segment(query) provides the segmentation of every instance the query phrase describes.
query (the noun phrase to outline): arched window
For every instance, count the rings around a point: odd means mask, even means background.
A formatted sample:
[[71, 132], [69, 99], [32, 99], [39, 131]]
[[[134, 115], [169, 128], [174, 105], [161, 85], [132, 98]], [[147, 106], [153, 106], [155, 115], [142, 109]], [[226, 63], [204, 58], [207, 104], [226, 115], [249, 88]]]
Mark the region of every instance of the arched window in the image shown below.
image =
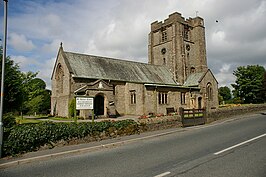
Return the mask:
[[63, 68], [61, 64], [58, 64], [56, 71], [56, 89], [57, 93], [63, 93], [63, 79], [64, 73]]
[[208, 83], [206, 89], [207, 97], [209, 101], [213, 100], [213, 92], [211, 83]]

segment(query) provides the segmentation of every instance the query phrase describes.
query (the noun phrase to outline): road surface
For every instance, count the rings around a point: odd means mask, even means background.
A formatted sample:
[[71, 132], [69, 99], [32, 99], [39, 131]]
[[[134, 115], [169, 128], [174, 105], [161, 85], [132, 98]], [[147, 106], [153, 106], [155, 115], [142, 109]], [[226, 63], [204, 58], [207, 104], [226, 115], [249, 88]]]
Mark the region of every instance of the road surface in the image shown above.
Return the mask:
[[101, 149], [97, 151], [76, 155], [20, 165], [0, 170], [0, 177], [106, 177], [112, 176], [117, 177], [161, 177], [165, 176], [196, 177], [266, 177], [266, 115], [256, 114], [247, 118], [215, 124], [185, 128], [186, 131], [177, 132], [162, 136], [137, 141], [112, 148]]

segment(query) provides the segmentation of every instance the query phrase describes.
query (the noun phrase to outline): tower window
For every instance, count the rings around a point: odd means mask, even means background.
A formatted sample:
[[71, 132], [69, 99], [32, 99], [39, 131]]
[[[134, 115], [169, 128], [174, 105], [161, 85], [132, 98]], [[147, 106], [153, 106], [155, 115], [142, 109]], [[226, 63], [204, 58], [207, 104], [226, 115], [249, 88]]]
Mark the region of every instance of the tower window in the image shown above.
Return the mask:
[[189, 32], [189, 27], [190, 26], [186, 25], [184, 27], [184, 39], [187, 40], [188, 40], [189, 36], [188, 34]]
[[167, 33], [165, 29], [163, 32], [162, 30], [162, 42], [168, 41], [167, 40]]
[[190, 45], [188, 44], [186, 44], [186, 50], [189, 51], [190, 51]]
[[161, 51], [162, 54], [164, 55], [166, 52], [166, 48], [162, 48]]
[[166, 59], [164, 57], [163, 59], [163, 63], [165, 66], [166, 62]]

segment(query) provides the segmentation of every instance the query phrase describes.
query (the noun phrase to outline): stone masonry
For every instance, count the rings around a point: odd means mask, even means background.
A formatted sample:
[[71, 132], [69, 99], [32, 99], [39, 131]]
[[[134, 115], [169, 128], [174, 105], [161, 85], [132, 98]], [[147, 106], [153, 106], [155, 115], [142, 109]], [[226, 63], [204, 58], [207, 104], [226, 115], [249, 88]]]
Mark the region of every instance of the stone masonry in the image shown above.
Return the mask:
[[[69, 105], [75, 96], [89, 96], [94, 98], [94, 111], [97, 115], [106, 117], [110, 116], [129, 115], [168, 114], [169, 110], [176, 111], [181, 107], [188, 108], [200, 108], [215, 109], [218, 105], [218, 83], [211, 71], [207, 66], [205, 34], [204, 20], [200, 17], [185, 19], [177, 12], [172, 14], [163, 22], [156, 21], [151, 24], [151, 32], [149, 33], [148, 52], [149, 63], [142, 63], [119, 59], [68, 52], [64, 51], [62, 44], [59, 49], [52, 75], [51, 114], [56, 116], [69, 117]], [[79, 110], [78, 116], [86, 118], [91, 116], [91, 110]]]

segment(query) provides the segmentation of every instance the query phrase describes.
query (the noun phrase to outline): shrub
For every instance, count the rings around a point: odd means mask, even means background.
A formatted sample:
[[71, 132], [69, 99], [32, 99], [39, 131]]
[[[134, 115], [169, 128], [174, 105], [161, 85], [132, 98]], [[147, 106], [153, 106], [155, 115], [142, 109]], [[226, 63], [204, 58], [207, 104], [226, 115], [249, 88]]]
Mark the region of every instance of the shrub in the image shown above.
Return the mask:
[[73, 98], [69, 103], [68, 107], [69, 117], [74, 117], [75, 107], [76, 101], [75, 103], [75, 98]]
[[15, 125], [16, 125], [16, 120], [12, 113], [8, 113], [4, 115], [3, 118], [3, 124], [4, 128], [10, 128]]
[[61, 140], [69, 141], [76, 138], [83, 138], [87, 136], [96, 137], [94, 136], [99, 136], [101, 132], [107, 132], [112, 129], [109, 128], [112, 127], [122, 134], [132, 134], [138, 132], [138, 127], [137, 123], [132, 120], [124, 120], [115, 122], [107, 121], [91, 123], [92, 122], [77, 123], [61, 123], [43, 122], [36, 124], [23, 124], [14, 126], [7, 131], [9, 132], [5, 132], [7, 136], [4, 137], [4, 147], [3, 151], [5, 155], [13, 155], [17, 154], [36, 150], [42, 146], [46, 144], [50, 144], [51, 146], [55, 143]]

